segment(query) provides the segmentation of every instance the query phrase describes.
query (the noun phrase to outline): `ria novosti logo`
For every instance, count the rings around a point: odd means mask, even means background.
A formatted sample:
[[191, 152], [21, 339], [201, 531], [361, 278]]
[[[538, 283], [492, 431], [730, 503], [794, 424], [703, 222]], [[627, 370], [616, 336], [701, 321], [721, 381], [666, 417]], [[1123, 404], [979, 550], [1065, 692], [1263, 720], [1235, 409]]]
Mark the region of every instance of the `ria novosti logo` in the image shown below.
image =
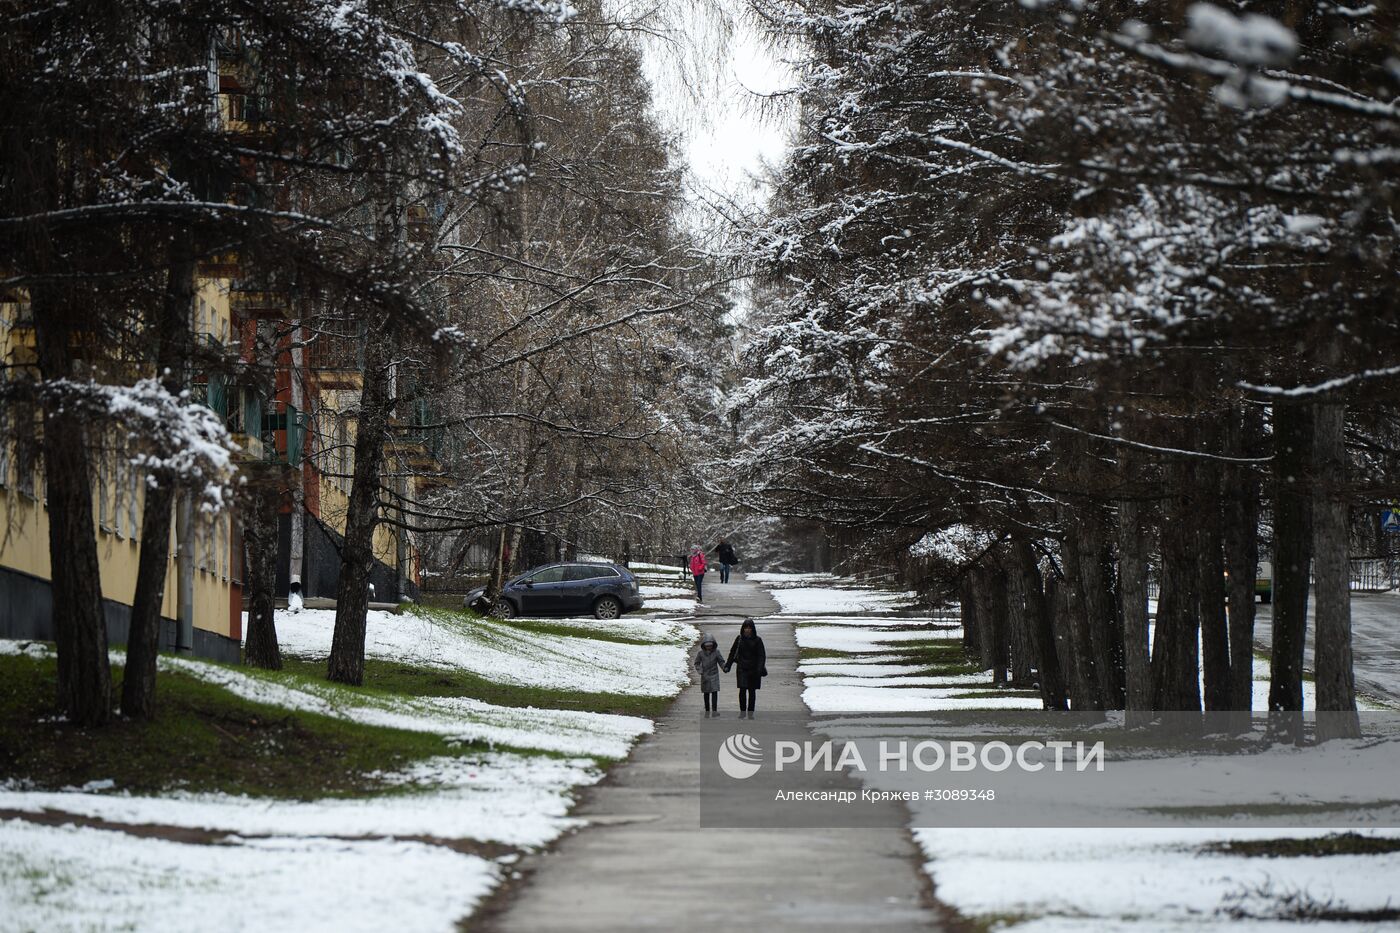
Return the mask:
[[753, 736], [743, 733], [737, 733], [726, 739], [720, 746], [717, 753], [719, 765], [725, 774], [731, 778], [741, 780], [749, 778], [756, 774], [762, 766], [763, 752], [761, 744]]

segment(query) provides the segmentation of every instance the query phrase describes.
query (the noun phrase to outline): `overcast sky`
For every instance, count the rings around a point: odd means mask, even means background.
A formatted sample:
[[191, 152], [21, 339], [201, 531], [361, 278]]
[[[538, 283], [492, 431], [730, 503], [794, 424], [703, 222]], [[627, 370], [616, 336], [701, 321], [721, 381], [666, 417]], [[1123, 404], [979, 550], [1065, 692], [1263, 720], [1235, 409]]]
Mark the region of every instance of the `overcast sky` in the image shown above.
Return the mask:
[[790, 117], [771, 105], [765, 107], [762, 96], [787, 89], [793, 83], [789, 70], [745, 23], [738, 22], [731, 40], [719, 49], [708, 52], [693, 52], [700, 60], [685, 67], [708, 72], [707, 80], [692, 83], [691, 94], [677, 86], [683, 79], [666, 51], [656, 48], [648, 48], [648, 72], [652, 80], [658, 114], [680, 138], [681, 150], [690, 165], [690, 180], [699, 193], [710, 188], [737, 200], [748, 200], [763, 193], [754, 189], [753, 181], [765, 163], [781, 164], [787, 144]]

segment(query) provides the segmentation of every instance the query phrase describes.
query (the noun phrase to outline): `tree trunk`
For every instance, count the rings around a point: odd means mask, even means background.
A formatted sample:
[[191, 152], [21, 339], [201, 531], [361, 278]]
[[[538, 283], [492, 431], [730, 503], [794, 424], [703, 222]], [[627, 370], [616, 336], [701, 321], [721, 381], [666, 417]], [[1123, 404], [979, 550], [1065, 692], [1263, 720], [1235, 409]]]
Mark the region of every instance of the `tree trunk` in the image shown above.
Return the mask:
[[1005, 580], [1001, 574], [986, 568], [976, 568], [971, 573], [976, 602], [976, 614], [979, 622], [978, 633], [978, 651], [983, 669], [991, 670], [994, 684], [1005, 684], [1007, 677], [1007, 606]]
[[1046, 596], [1035, 557], [1029, 542], [1019, 538], [1013, 541], [1012, 573], [1018, 576], [1018, 587], [1024, 597], [1032, 653], [1043, 704], [1046, 709], [1068, 709], [1062, 669], [1057, 654], [1051, 608]]
[[1114, 610], [1109, 576], [1105, 571], [1105, 553], [1107, 549], [1103, 524], [1097, 508], [1093, 506], [1079, 513], [1078, 533], [1074, 535], [1073, 543], [1077, 548], [1084, 614], [1100, 695], [1100, 708], [1120, 709], [1124, 706], [1121, 635], [1117, 628], [1117, 615]]
[[1194, 549], [1198, 542], [1192, 526], [1197, 517], [1191, 514], [1188, 469], [1181, 462], [1171, 462], [1163, 469], [1168, 495], [1163, 509], [1162, 538], [1163, 579], [1152, 654], [1153, 703], [1157, 711], [1198, 711], [1202, 708], [1199, 683], [1197, 569]]
[[[1272, 714], [1299, 712], [1303, 709], [1303, 664], [1311, 555], [1311, 508], [1308, 477], [1312, 451], [1312, 425], [1309, 409], [1298, 405], [1275, 405], [1274, 410], [1275, 459], [1274, 464], [1274, 581], [1272, 605], [1272, 641], [1269, 709]], [[1274, 717], [1274, 733], [1285, 733], [1294, 743], [1303, 740], [1301, 716]]]
[[1031, 629], [1032, 624], [1027, 602], [1027, 582], [1013, 550], [1008, 553], [1010, 565], [1004, 576], [1007, 593], [1008, 633], [1010, 645], [1010, 684], [1024, 688], [1032, 686], [1035, 682], [1034, 673], [1036, 663], [1035, 636]]
[[1220, 491], [1217, 466], [1208, 463], [1197, 469], [1196, 505], [1197, 525], [1198, 610], [1201, 628], [1201, 645], [1204, 682], [1204, 708], [1208, 711], [1224, 711], [1230, 709], [1230, 650], [1225, 600], [1226, 596], [1223, 554], [1223, 533], [1220, 512]]
[[1119, 594], [1122, 615], [1125, 663], [1125, 701], [1127, 710], [1145, 711], [1152, 709], [1152, 686], [1150, 672], [1149, 627], [1147, 584], [1147, 549], [1141, 522], [1141, 505], [1134, 499], [1124, 499], [1118, 504]]
[[[1315, 405], [1314, 449], [1316, 482], [1313, 504], [1314, 552], [1316, 556], [1316, 631], [1315, 635], [1317, 739], [1358, 738], [1361, 734], [1356, 704], [1351, 637], [1350, 601], [1349, 512], [1345, 442], [1345, 407], [1340, 398]], [[1340, 347], [1335, 338], [1326, 349], [1333, 364], [1340, 361]]]
[[[176, 476], [153, 473], [145, 485], [139, 563], [131, 613], [126, 663], [122, 686], [121, 711], [128, 718], [149, 720], [154, 717], [157, 665], [162, 618], [161, 612], [169, 563], [170, 532], [173, 520]], [[190, 318], [196, 294], [195, 278], [196, 264], [186, 245], [176, 245], [177, 254], [169, 270], [166, 291], [152, 334], [156, 342], [155, 366], [165, 390], [178, 397], [188, 383], [191, 336]]]
[[[58, 704], [69, 720], [84, 726], [103, 725], [112, 715], [112, 696], [107, 636], [101, 592], [97, 542], [94, 530], [87, 424], [73, 406], [50, 402], [45, 407], [43, 430], [44, 490], [48, 506], [52, 605], [58, 660]], [[39, 369], [46, 382], [74, 377], [70, 341], [77, 335], [66, 325], [64, 309], [52, 307], [45, 289], [36, 288], [31, 295]]]
[[366, 361], [354, 451], [355, 460], [337, 592], [336, 618], [328, 670], [329, 680], [354, 685], [362, 684], [368, 604], [368, 589], [374, 560], [373, 535], [378, 522], [379, 487], [384, 455], [384, 440], [392, 401], [389, 397], [389, 351], [384, 336], [371, 334], [366, 350]]
[[[1253, 700], [1253, 650], [1255, 615], [1255, 583], [1258, 571], [1258, 528], [1260, 485], [1253, 468], [1242, 464], [1233, 464], [1226, 467], [1224, 473], [1224, 533], [1226, 564], [1230, 579], [1229, 606], [1230, 679], [1229, 688], [1229, 709], [1240, 712], [1251, 711]], [[1237, 458], [1249, 457], [1255, 453], [1260, 432], [1259, 409], [1247, 404], [1231, 417], [1227, 445], [1230, 455]], [[1235, 717], [1236, 732], [1248, 729], [1249, 717]]]
[[248, 608], [248, 626], [245, 645], [245, 663], [256, 667], [280, 671], [282, 664], [275, 624], [275, 600], [278, 527], [278, 511], [280, 499], [276, 474], [281, 471], [274, 465], [259, 465], [248, 470], [251, 474], [245, 505], [244, 537], [246, 557], [244, 591]]
[[[1090, 606], [1084, 595], [1084, 572], [1081, 564], [1079, 544], [1075, 540], [1067, 539], [1062, 544], [1061, 550], [1064, 562], [1064, 576], [1060, 583], [1063, 600], [1063, 613], [1057, 612], [1056, 631], [1065, 634], [1065, 647], [1069, 649], [1068, 665], [1072, 708], [1077, 711], [1105, 709], [1103, 688], [1088, 617]], [[1061, 523], [1072, 538], [1080, 533], [1080, 525], [1068, 508], [1062, 505], [1059, 510]]]
[[960, 620], [962, 628], [962, 641], [964, 649], [970, 653], [980, 653], [980, 620], [975, 596], [976, 590], [972, 575], [969, 571], [964, 577], [959, 589]]

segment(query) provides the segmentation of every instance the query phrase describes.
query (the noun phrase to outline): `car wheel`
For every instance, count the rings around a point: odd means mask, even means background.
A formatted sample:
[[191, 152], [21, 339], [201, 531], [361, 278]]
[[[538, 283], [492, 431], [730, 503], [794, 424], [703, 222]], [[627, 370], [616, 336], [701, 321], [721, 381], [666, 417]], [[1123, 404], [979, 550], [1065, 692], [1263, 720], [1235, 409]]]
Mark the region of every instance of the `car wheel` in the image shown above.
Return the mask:
[[610, 596], [603, 596], [594, 603], [594, 617], [601, 620], [609, 620], [616, 619], [620, 616], [622, 607], [620, 602], [617, 598]]
[[515, 608], [507, 599], [499, 598], [492, 609], [492, 615], [499, 618], [506, 619], [513, 618], [516, 614]]

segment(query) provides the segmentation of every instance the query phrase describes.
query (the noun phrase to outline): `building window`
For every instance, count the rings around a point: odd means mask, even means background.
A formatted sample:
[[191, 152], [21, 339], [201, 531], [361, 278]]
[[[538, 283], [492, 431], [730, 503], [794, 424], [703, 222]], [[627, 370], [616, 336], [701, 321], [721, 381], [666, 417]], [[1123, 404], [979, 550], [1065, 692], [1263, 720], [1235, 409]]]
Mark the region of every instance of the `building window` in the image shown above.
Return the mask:
[[37, 499], [36, 486], [36, 455], [31, 444], [26, 444], [19, 450], [17, 458], [17, 486], [21, 493], [32, 499]]
[[143, 475], [141, 469], [133, 463], [128, 463], [127, 467], [128, 483], [128, 523], [130, 530], [130, 535], [133, 542], [138, 539], [141, 522], [140, 507], [140, 493]]
[[98, 513], [99, 527], [102, 531], [110, 534], [115, 532], [110, 511], [111, 499], [109, 488], [113, 485], [112, 481], [109, 458], [105, 450], [98, 453], [98, 473], [96, 493], [98, 504]]

